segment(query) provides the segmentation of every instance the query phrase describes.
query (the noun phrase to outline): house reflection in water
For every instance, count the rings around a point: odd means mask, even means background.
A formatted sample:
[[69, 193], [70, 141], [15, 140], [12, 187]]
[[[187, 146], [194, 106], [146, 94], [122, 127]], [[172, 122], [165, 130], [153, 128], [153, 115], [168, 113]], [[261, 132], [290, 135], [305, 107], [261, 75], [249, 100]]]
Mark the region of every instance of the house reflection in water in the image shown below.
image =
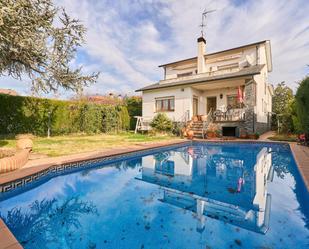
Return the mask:
[[272, 179], [273, 174], [270, 149], [265, 147], [258, 151], [238, 151], [236, 147], [214, 146], [209, 147], [203, 146], [192, 146], [158, 154], [144, 157], [142, 163], [143, 166], [141, 180], [150, 183], [157, 184], [163, 188], [164, 195], [161, 201], [191, 211], [195, 213], [198, 221], [197, 230], [201, 232], [205, 229], [205, 216], [220, 220], [240, 227], [249, 230], [261, 233], [266, 233], [269, 227], [269, 223], [271, 196], [267, 192], [267, 182]]

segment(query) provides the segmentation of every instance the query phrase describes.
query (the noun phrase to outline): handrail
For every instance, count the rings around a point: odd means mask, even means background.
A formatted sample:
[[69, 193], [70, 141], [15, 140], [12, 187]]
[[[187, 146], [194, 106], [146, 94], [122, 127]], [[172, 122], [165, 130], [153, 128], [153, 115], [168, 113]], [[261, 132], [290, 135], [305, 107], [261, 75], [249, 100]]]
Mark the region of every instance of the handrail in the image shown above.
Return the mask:
[[[185, 126], [186, 128], [187, 122], [188, 122], [190, 117], [189, 116], [190, 112], [189, 114], [189, 110], [187, 110], [180, 118], [177, 123], [179, 124], [179, 129], [182, 130]], [[181, 134], [181, 131], [180, 132]]]
[[210, 122], [211, 124], [212, 120], [212, 109], [211, 107], [207, 115], [206, 121], [203, 121], [202, 132], [203, 139], [205, 137], [205, 133], [207, 128]]

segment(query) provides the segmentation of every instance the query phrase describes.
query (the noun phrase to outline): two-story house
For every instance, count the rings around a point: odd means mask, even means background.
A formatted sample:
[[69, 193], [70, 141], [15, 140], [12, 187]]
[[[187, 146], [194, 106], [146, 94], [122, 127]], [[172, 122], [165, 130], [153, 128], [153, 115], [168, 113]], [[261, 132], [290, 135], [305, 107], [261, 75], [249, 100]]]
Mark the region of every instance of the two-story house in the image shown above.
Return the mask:
[[198, 53], [197, 57], [186, 59], [158, 66], [164, 69], [164, 78], [156, 83], [142, 88], [136, 91], [142, 91], [143, 105], [143, 117], [150, 119], [160, 112], [166, 113], [169, 118], [176, 122], [188, 121], [194, 117], [205, 120], [208, 114], [208, 120], [215, 124], [222, 130], [222, 134], [236, 136], [243, 134], [263, 133], [270, 129], [270, 121], [272, 102], [273, 89], [272, 85], [268, 83], [268, 73], [272, 71], [272, 59], [270, 41], [266, 40], [234, 48], [212, 53], [206, 53], [206, 43], [205, 38], [201, 37], [197, 39], [198, 45]]

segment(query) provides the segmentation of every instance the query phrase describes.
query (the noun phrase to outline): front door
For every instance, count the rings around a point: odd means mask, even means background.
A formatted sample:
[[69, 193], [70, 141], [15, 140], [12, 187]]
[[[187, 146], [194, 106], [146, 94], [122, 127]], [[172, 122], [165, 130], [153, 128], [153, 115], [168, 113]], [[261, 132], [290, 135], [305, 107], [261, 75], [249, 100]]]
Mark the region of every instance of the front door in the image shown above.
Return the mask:
[[198, 98], [194, 97], [193, 100], [193, 116], [196, 116], [198, 113]]
[[207, 97], [207, 112], [208, 114], [211, 109], [213, 110], [211, 111], [215, 111], [217, 108], [217, 101], [216, 97]]

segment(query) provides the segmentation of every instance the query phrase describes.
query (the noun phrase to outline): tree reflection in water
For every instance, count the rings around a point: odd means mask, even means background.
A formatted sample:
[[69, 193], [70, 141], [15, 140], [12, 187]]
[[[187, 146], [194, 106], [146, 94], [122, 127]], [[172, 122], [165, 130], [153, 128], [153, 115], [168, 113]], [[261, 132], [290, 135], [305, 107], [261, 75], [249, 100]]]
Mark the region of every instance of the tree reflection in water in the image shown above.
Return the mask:
[[66, 199], [63, 203], [59, 203], [57, 199], [37, 201], [37, 200], [32, 203], [28, 212], [23, 212], [21, 208], [14, 208], [9, 211], [6, 216], [0, 213], [0, 216], [11, 230], [22, 245], [27, 248], [46, 248], [46, 243], [57, 243], [57, 246], [61, 248], [72, 248], [72, 244], [77, 240], [77, 230], [81, 229], [80, 219], [83, 214], [88, 215], [99, 215], [96, 206], [90, 202], [84, 202], [77, 196]]
[[292, 158], [282, 153], [273, 152], [272, 155], [272, 159], [274, 170], [279, 178], [284, 179], [285, 175], [290, 171], [288, 167], [289, 167]]

